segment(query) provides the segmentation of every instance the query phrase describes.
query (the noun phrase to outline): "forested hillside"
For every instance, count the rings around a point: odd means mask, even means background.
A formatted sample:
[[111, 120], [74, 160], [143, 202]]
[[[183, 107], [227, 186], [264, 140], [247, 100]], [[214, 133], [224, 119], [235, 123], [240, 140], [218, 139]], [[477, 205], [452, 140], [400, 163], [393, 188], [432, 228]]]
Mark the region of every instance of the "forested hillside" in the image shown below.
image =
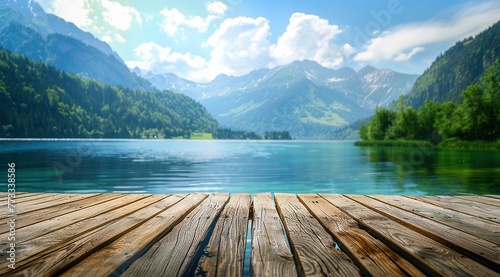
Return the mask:
[[124, 138], [188, 136], [193, 131], [210, 131], [219, 127], [218, 123], [206, 111], [200, 104], [185, 96], [166, 91], [139, 91], [126, 88], [104, 85], [93, 80], [85, 80], [59, 70], [45, 64], [32, 61], [23, 56], [15, 55], [1, 48], [0, 53], [0, 137], [11, 137], [20, 138], [33, 137]]
[[416, 82], [407, 97], [409, 105], [415, 108], [422, 106], [426, 100], [432, 100], [438, 102], [452, 101], [456, 102], [460, 101], [462, 91], [472, 84], [479, 84], [486, 69], [493, 64], [496, 59], [500, 58], [500, 21], [495, 24], [475, 37], [471, 37], [457, 43], [443, 54], [438, 57], [433, 63]]
[[36, 61], [46, 63], [66, 72], [72, 73], [84, 78], [92, 78], [102, 83], [110, 85], [116, 85], [143, 90], [149, 90], [153, 88], [150, 83], [144, 79], [139, 77], [130, 71], [125, 64], [114, 56], [105, 54], [99, 50], [76, 39], [56, 33], [50, 34], [45, 36], [32, 29], [20, 24], [12, 22], [9, 25], [0, 27], [0, 46], [13, 53], [26, 56], [30, 59]]
[[405, 105], [403, 97], [398, 101], [398, 110], [382, 109], [377, 109], [372, 120], [360, 127], [360, 135], [363, 140], [425, 140], [436, 144], [443, 140], [452, 138], [467, 141], [494, 141], [500, 139], [500, 59], [497, 59], [485, 72], [480, 79], [482, 84], [473, 84], [467, 87], [462, 93], [461, 101], [457, 104], [450, 101], [440, 103], [428, 100], [417, 110]]

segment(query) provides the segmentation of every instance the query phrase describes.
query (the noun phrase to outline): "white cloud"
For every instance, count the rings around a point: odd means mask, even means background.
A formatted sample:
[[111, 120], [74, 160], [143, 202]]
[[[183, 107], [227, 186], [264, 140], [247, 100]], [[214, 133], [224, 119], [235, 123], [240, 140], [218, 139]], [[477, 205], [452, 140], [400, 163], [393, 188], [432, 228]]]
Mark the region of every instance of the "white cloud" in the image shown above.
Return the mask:
[[175, 35], [178, 31], [179, 27], [180, 26], [184, 23], [186, 19], [184, 15], [174, 8], [175, 9], [164, 9], [160, 12], [164, 17], [163, 21], [161, 25], [163, 29], [167, 34], [171, 36]]
[[161, 25], [163, 29], [168, 35], [173, 36], [178, 33], [182, 33], [184, 27], [197, 30], [200, 33], [205, 33], [213, 20], [220, 18], [226, 11], [227, 7], [224, 3], [220, 2], [207, 3], [206, 7], [209, 15], [203, 18], [199, 16], [191, 16], [187, 17], [176, 8], [171, 9], [165, 8], [159, 13], [164, 17]]
[[258, 68], [266, 67], [270, 61], [269, 51], [270, 45], [269, 38], [270, 34], [269, 30], [270, 28], [269, 23], [266, 18], [261, 17], [254, 19], [246, 17], [236, 17], [238, 18], [227, 19], [221, 24], [219, 29], [211, 36], [207, 40], [204, 45], [206, 47], [212, 47], [211, 58], [210, 64], [213, 69], [229, 75], [241, 75]]
[[416, 54], [425, 50], [425, 48], [421, 47], [416, 47], [407, 53], [401, 53], [394, 58], [395, 61], [405, 61], [409, 60], [413, 56]]
[[107, 43], [111, 43], [112, 41], [112, 40], [111, 36], [107, 35], [105, 35], [101, 37], [101, 40]]
[[270, 44], [268, 40], [269, 35], [269, 25], [267, 20], [261, 17], [256, 19], [241, 17], [225, 20], [217, 31], [207, 39], [203, 46], [212, 48], [210, 61], [190, 53], [184, 53], [173, 52], [171, 48], [167, 47], [163, 47], [153, 42], [143, 43], [133, 51], [139, 60], [126, 62], [130, 68], [138, 67], [144, 72], [152, 71], [154, 73], [161, 73], [170, 72], [184, 78], [201, 82], [206, 82], [211, 80], [221, 73], [232, 75], [242, 75], [259, 68], [266, 67], [270, 61], [269, 52]]
[[445, 42], [454, 42], [477, 33], [485, 29], [499, 20], [500, 9], [500, 5], [496, 3], [491, 2], [480, 4], [476, 6], [468, 6], [454, 16], [449, 22], [443, 21], [431, 21], [415, 24], [411, 24], [397, 27], [392, 30], [383, 33], [379, 36], [372, 39], [365, 49], [353, 58], [357, 61], [364, 61], [377, 62], [383, 60], [406, 61], [419, 52], [423, 51], [425, 46]]
[[218, 15], [222, 15], [227, 11], [227, 7], [224, 3], [220, 2], [211, 2], [206, 5], [207, 7], [207, 11], [212, 14]]
[[92, 24], [93, 22], [89, 15], [91, 11], [90, 7], [90, 3], [86, 0], [74, 0], [70, 1], [66, 0], [55, 0], [47, 6], [44, 6], [47, 12], [55, 14], [60, 17], [68, 21], [73, 23], [80, 28], [84, 28]]
[[[151, 71], [158, 73], [172, 72], [182, 77], [197, 81], [209, 81], [221, 73], [234, 76], [240, 76], [257, 69], [284, 64], [298, 60], [313, 60], [327, 67], [333, 67], [343, 64], [344, 58], [354, 52], [354, 48], [350, 44], [337, 45], [332, 41], [341, 31], [338, 26], [330, 25], [328, 21], [317, 16], [299, 13], [295, 13], [291, 16], [289, 25], [275, 45], [270, 42], [271, 35], [269, 21], [262, 17], [255, 18], [243, 17], [229, 18], [223, 21], [217, 30], [204, 42], [202, 46], [210, 49], [210, 59], [208, 60], [188, 54], [172, 53], [169, 47], [164, 48], [153, 43], [145, 44], [136, 49], [136, 54], [141, 60], [137, 62], [130, 62], [128, 66], [137, 65], [145, 72]], [[164, 10], [164, 15], [171, 14], [168, 32], [173, 34], [178, 31], [176, 27], [186, 24], [185, 18], [178, 10]], [[196, 67], [189, 67], [195, 62]], [[171, 61], [175, 56], [176, 62]]]
[[[148, 42], [140, 45], [133, 50], [135, 54], [140, 60], [126, 62], [127, 66], [131, 68], [139, 67], [143, 72], [147, 72], [151, 71], [155, 73], [162, 73], [169, 72], [174, 73], [182, 77], [190, 79], [196, 79], [194, 73], [207, 67], [207, 63], [206, 60], [189, 52], [184, 54], [172, 51], [172, 49], [168, 47], [163, 47], [153, 42]], [[201, 81], [202, 77], [197, 79]]]
[[129, 29], [133, 21], [137, 22], [142, 24], [142, 20], [140, 12], [136, 9], [132, 7], [128, 6], [124, 6], [117, 2], [106, 0], [101, 0], [101, 3], [105, 10], [102, 12], [103, 18], [107, 23], [119, 30], [125, 31]]
[[334, 38], [341, 32], [340, 28], [335, 25], [330, 25], [328, 21], [315, 15], [300, 13], [294, 13], [291, 17], [285, 32], [279, 38], [276, 45], [271, 46], [271, 54], [275, 60], [275, 64], [285, 64], [297, 60], [304, 60], [306, 59], [315, 61], [327, 67], [333, 67], [342, 63], [344, 56], [352, 54], [355, 50], [348, 43], [341, 46], [333, 43]]
[[117, 42], [122, 43], [126, 43], [126, 39], [121, 36], [120, 34], [116, 33], [115, 34], [115, 38]]

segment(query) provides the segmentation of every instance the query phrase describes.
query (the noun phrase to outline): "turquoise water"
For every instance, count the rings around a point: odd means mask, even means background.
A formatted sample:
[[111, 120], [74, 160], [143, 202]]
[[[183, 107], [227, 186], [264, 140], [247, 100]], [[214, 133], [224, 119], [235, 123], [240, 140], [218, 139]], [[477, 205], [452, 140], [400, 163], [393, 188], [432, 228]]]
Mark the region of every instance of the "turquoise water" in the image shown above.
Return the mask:
[[293, 141], [287, 142], [233, 141], [116, 140], [24, 140], [20, 141], [0, 141], [0, 161], [7, 173], [7, 163], [16, 163], [17, 191], [40, 192], [108, 192], [139, 193], [239, 192], [339, 193], [368, 194], [418, 194], [426, 195], [464, 193], [485, 194], [500, 194], [500, 152], [456, 151], [429, 149], [364, 147], [355, 147], [352, 142], [309, 142]]

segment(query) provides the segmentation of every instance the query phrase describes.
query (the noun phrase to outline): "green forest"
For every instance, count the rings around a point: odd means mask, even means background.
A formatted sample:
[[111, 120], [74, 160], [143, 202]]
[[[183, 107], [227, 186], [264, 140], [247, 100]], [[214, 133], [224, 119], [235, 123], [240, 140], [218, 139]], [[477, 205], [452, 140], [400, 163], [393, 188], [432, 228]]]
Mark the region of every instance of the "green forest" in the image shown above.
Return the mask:
[[83, 79], [56, 69], [42, 63], [34, 62], [23, 56], [16, 55], [0, 48], [0, 137], [5, 138], [130, 138], [165, 138], [182, 136], [189, 137], [192, 132], [208, 132], [221, 128], [216, 120], [198, 103], [186, 96], [167, 91], [141, 91], [120, 87], [104, 85], [91, 79]]
[[500, 21], [495, 24], [474, 37], [470, 37], [458, 42], [442, 54], [438, 56], [429, 68], [420, 76], [407, 96], [408, 104], [414, 108], [418, 108], [424, 104], [426, 100], [432, 100], [436, 102], [454, 101], [455, 102], [461, 99], [462, 93], [469, 85], [481, 83], [481, 79], [484, 75], [484, 71], [493, 64], [500, 58]]
[[497, 59], [485, 72], [479, 84], [472, 84], [462, 91], [461, 100], [457, 103], [449, 101], [443, 103], [439, 103], [429, 99], [417, 110], [407, 104], [402, 96], [392, 109], [377, 109], [373, 118], [359, 128], [361, 140], [370, 141], [419, 140], [427, 141], [433, 144], [437, 144], [445, 140], [473, 141], [494, 142], [500, 138], [500, 85], [499, 81], [500, 71], [500, 59]]

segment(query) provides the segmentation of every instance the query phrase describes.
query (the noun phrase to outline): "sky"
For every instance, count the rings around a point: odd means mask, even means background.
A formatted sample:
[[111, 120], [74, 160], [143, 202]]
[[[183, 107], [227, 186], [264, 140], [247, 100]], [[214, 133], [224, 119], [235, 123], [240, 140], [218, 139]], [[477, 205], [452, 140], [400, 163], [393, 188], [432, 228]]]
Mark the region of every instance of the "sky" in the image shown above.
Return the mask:
[[151, 72], [156, 74], [173, 73], [181, 77], [198, 82], [208, 82], [220, 74], [240, 76], [261, 68], [270, 68], [299, 60], [313, 60], [326, 67], [336, 69], [348, 66], [357, 70], [368, 65], [406, 73], [421, 74], [429, 67], [436, 57], [458, 41], [476, 34], [500, 20], [500, 1], [446, 0], [353, 0], [349, 1], [335, 0], [208, 0], [36, 0], [46, 11], [59, 16], [108, 43], [122, 58], [130, 68], [139, 67], [143, 73]]

